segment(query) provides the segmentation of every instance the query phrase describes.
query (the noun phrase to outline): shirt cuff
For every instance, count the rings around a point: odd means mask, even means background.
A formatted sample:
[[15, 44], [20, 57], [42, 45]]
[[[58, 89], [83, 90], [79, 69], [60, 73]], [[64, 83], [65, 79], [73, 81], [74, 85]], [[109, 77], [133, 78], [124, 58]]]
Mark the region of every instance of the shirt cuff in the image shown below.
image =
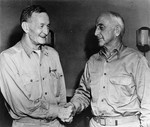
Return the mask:
[[71, 103], [73, 104], [75, 108], [75, 112], [78, 113], [82, 111], [82, 109], [80, 103], [76, 101], [72, 101]]
[[58, 115], [60, 107], [57, 105], [50, 105], [48, 115], [47, 113], [47, 118], [56, 118]]

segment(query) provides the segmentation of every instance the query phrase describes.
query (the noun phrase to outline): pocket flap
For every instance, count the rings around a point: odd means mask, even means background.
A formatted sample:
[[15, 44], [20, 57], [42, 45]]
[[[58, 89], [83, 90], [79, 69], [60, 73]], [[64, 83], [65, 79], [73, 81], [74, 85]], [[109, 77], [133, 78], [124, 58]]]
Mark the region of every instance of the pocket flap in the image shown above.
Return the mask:
[[129, 76], [114, 76], [110, 78], [110, 82], [113, 84], [118, 85], [130, 85], [132, 81], [132, 78]]

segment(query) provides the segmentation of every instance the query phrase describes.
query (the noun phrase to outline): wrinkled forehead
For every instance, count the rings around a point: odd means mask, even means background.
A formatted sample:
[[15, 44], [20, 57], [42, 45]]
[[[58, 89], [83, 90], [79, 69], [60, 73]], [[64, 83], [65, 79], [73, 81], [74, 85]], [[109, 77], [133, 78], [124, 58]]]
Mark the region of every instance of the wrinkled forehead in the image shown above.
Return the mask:
[[33, 21], [47, 22], [49, 25], [50, 20], [48, 14], [44, 12], [40, 13], [38, 13], [34, 12], [31, 17], [30, 20]]

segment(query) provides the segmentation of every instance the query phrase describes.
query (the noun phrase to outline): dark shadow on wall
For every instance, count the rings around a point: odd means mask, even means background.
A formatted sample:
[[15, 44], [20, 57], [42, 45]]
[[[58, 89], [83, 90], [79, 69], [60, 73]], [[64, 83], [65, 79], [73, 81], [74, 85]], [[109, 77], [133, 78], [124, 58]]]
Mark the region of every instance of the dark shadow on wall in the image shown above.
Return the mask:
[[98, 45], [98, 41], [95, 35], [94, 36], [95, 32], [95, 27], [92, 27], [87, 33], [85, 40], [85, 46], [84, 50], [86, 55], [86, 58], [89, 59], [90, 57], [91, 56], [96, 53], [100, 50], [100, 47]]
[[23, 31], [20, 25], [18, 25], [15, 27], [14, 28], [12, 31], [10, 36], [9, 37], [7, 45], [8, 47], [7, 48], [11, 47], [17, 43], [19, 41], [20, 41], [23, 34]]
[[5, 106], [5, 102], [4, 104], [5, 101], [2, 94], [1, 93], [0, 91], [0, 127], [11, 127], [12, 123], [12, 119], [9, 114], [8, 111]]
[[76, 89], [79, 87], [80, 80], [82, 75], [84, 71], [84, 69], [82, 69], [77, 76], [75, 83], [75, 85], [73, 89], [75, 90]]

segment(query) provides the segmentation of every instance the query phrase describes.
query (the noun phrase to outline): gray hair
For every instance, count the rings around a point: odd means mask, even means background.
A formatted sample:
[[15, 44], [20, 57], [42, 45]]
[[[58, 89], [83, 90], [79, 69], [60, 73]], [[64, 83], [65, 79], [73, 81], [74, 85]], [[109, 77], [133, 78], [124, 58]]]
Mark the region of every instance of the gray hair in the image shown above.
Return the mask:
[[119, 25], [121, 29], [120, 38], [122, 39], [123, 36], [125, 32], [125, 25], [124, 20], [120, 14], [112, 11], [109, 11], [102, 14], [103, 15], [109, 15], [117, 24], [118, 25]]
[[122, 38], [125, 32], [125, 25], [124, 20], [121, 16], [121, 15], [115, 12], [110, 11], [109, 14], [110, 12], [110, 14], [117, 23], [121, 28], [121, 33], [120, 34], [121, 38]]

